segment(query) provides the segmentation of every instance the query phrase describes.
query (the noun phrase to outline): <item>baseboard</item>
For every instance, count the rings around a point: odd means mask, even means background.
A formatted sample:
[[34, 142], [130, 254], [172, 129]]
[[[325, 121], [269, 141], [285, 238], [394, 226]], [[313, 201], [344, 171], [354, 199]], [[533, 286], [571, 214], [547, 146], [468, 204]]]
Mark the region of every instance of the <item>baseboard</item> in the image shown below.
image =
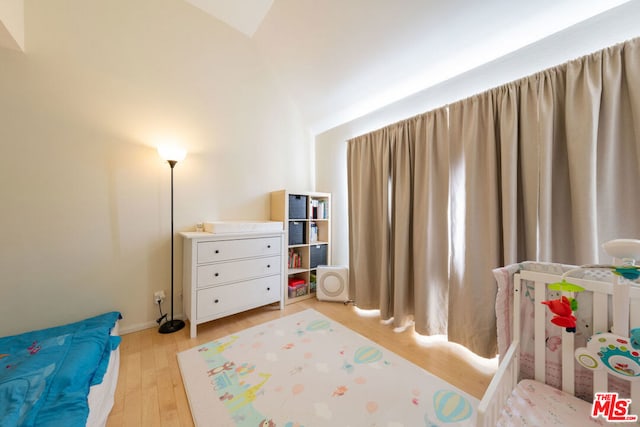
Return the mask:
[[[120, 335], [124, 335], [136, 332], [147, 329], [156, 328], [160, 327], [156, 321], [150, 321], [148, 322], [140, 323], [132, 325], [125, 327], [120, 327], [119, 331]], [[179, 315], [174, 315], [174, 319], [184, 320], [183, 316]]]

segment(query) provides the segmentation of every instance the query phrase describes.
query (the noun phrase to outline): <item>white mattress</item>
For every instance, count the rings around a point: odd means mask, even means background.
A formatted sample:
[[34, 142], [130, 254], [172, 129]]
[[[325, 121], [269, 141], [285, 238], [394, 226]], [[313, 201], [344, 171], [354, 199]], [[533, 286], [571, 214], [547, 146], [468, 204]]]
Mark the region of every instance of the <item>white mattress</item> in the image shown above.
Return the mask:
[[531, 380], [523, 380], [516, 386], [502, 411], [497, 426], [557, 426], [570, 427], [609, 426], [614, 425], [601, 418], [595, 419], [591, 418], [591, 404], [562, 391], [542, 383]]
[[[120, 352], [119, 346], [112, 353], [102, 382], [91, 387], [88, 397], [89, 411], [86, 427], [101, 427], [105, 426], [109, 415], [114, 403], [114, 397], [118, 379], [119, 372]], [[117, 321], [111, 335], [119, 335], [119, 323]]]

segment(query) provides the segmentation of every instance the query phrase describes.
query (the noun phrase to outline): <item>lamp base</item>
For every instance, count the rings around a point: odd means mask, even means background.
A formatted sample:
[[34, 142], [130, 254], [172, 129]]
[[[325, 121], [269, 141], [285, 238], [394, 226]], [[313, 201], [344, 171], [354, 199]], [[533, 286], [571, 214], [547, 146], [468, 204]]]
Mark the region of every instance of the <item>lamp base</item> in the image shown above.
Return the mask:
[[180, 330], [185, 327], [185, 322], [181, 320], [170, 320], [162, 324], [159, 328], [159, 333], [166, 334], [176, 332]]

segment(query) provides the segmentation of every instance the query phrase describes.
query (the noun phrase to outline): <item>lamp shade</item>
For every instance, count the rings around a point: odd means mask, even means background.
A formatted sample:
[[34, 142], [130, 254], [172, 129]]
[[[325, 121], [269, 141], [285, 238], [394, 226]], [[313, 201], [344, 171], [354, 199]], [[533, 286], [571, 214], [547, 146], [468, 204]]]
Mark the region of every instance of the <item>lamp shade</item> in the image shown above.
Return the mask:
[[175, 146], [165, 145], [161, 145], [163, 146], [158, 146], [157, 151], [161, 158], [167, 161], [174, 161], [178, 162], [183, 160], [186, 156], [186, 151], [182, 148]]

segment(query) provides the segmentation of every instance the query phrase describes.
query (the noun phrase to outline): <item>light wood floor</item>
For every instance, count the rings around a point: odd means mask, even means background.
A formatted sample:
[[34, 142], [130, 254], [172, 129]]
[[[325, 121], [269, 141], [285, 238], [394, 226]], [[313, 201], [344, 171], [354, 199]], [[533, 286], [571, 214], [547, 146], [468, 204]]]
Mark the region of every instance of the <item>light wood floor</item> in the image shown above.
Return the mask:
[[264, 322], [309, 308], [316, 310], [389, 349], [455, 386], [480, 399], [495, 371], [495, 361], [491, 362], [477, 358], [459, 346], [444, 342], [420, 343], [411, 329], [397, 334], [391, 326], [381, 324], [379, 317], [364, 317], [356, 313], [355, 308], [338, 303], [317, 302], [314, 298], [286, 306], [285, 311], [280, 311], [277, 306], [269, 306], [199, 325], [197, 338], [189, 339], [189, 327], [172, 334], [159, 334], [155, 328], [124, 335], [121, 344], [121, 364], [114, 406], [107, 423], [107, 427], [124, 426], [194, 426], [177, 362], [176, 353]]

